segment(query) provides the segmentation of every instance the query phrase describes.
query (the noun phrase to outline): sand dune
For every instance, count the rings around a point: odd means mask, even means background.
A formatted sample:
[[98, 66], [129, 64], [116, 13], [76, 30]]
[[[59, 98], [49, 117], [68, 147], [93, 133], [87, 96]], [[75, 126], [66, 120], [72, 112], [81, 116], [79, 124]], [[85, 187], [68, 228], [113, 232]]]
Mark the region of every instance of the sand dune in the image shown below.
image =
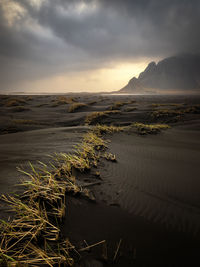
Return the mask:
[[97, 188], [96, 193], [101, 200], [102, 196], [98, 192], [103, 192], [104, 197], [109, 204], [115, 203], [132, 213], [143, 217], [153, 222], [160, 222], [168, 227], [172, 227], [178, 230], [195, 234], [199, 234], [200, 226], [200, 197], [199, 192], [200, 182], [199, 177], [200, 167], [199, 163], [200, 153], [200, 131], [186, 130], [176, 128], [157, 136], [145, 137], [141, 137], [123, 134], [116, 135], [111, 138], [111, 144], [110, 149], [117, 155], [118, 163], [113, 165], [105, 161], [105, 165], [102, 169], [102, 177], [105, 179], [106, 183]]
[[[62, 227], [62, 233], [76, 244], [85, 239], [91, 244], [106, 239], [110, 255], [113, 255], [117, 242], [123, 238], [121, 250], [123, 255], [118, 266], [181, 266], [191, 266], [198, 259], [200, 234], [200, 197], [199, 193], [200, 183], [199, 177], [200, 167], [199, 163], [200, 153], [200, 128], [199, 113], [187, 114], [175, 121], [170, 121], [172, 128], [157, 135], [139, 136], [132, 132], [115, 134], [107, 137], [111, 140], [109, 147], [110, 151], [116, 154], [117, 162], [100, 161], [98, 169], [84, 174], [77, 173], [77, 181], [82, 184], [89, 181], [100, 182], [100, 184], [90, 187], [96, 198], [96, 203], [91, 203], [82, 198], [67, 197], [67, 216]], [[117, 125], [127, 125], [136, 121], [145, 122], [154, 121], [150, 115], [156, 109], [151, 103], [161, 104], [160, 108], [176, 109], [180, 106], [186, 108], [198, 103], [198, 98], [173, 97], [147, 96], [134, 96], [130, 104], [130, 96], [109, 96], [105, 97], [89, 96], [77, 98], [81, 102], [92, 104], [73, 113], [65, 112], [69, 104], [52, 107], [52, 103], [57, 97], [47, 97], [37, 96], [24, 105], [32, 110], [15, 113], [9, 108], [2, 104], [1, 108], [5, 117], [1, 114], [2, 128], [0, 142], [0, 194], [14, 192], [20, 193], [23, 189], [15, 186], [22, 176], [16, 170], [16, 166], [28, 167], [28, 160], [36, 164], [38, 160], [45, 162], [49, 160], [48, 154], [56, 152], [71, 152], [74, 144], [78, 143], [89, 127], [84, 125], [85, 117], [93, 111], [106, 111], [117, 101], [126, 102], [119, 109], [119, 113], [109, 115], [98, 121], [102, 123], [113, 123]], [[7, 206], [0, 204], [0, 218], [8, 218]], [[28, 120], [37, 121], [37, 124], [19, 123], [24, 119]], [[101, 179], [95, 178], [94, 171], [100, 171]], [[137, 251], [137, 259], [133, 258], [133, 251]], [[46, 106], [36, 107], [37, 102]], [[137, 109], [127, 111], [127, 107]], [[49, 122], [44, 126], [43, 121]], [[170, 106], [170, 102], [177, 104]], [[9, 124], [17, 119], [13, 125]], [[93, 104], [92, 99], [98, 102]]]
[[73, 145], [77, 144], [85, 131], [89, 128], [85, 126], [81, 126], [79, 127], [67, 127], [53, 128], [37, 130], [14, 133], [1, 136], [0, 141], [1, 152], [0, 157], [0, 194], [12, 192], [19, 191], [19, 188], [15, 186], [20, 180], [21, 174], [17, 171], [16, 167], [28, 167], [28, 161], [32, 162], [33, 164], [37, 164], [37, 161], [48, 162], [50, 159], [49, 155], [53, 155], [53, 153], [58, 152], [71, 152], [73, 148]]

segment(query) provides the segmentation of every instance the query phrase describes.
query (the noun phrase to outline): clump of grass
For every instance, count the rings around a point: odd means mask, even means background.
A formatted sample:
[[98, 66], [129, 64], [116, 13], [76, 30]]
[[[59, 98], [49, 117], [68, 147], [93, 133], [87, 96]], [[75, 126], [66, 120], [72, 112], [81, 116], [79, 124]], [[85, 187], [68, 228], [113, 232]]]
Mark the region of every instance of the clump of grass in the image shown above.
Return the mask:
[[151, 104], [151, 107], [155, 107], [156, 109], [156, 107], [169, 106], [180, 107], [184, 105], [183, 103], [155, 103]]
[[87, 132], [89, 133], [85, 134], [83, 139], [85, 143], [86, 142], [88, 144], [92, 144], [94, 148], [94, 149], [99, 150], [101, 150], [107, 148], [107, 141], [106, 141], [102, 138], [98, 136], [95, 133], [91, 132]]
[[17, 106], [13, 108], [12, 111], [15, 112], [19, 112], [28, 111], [29, 109], [23, 106]]
[[155, 118], [161, 118], [176, 117], [180, 117], [186, 114], [186, 113], [195, 114], [199, 114], [200, 112], [200, 105], [195, 105], [193, 106], [192, 106], [184, 108], [181, 107], [176, 109], [162, 109], [156, 110], [152, 112], [152, 116]]
[[41, 166], [38, 171], [34, 167], [30, 162], [30, 165], [32, 170], [31, 174], [20, 169], [21, 172], [29, 177], [29, 180], [21, 184], [27, 188], [26, 192], [24, 194], [25, 198], [31, 199], [31, 202], [39, 202], [37, 201], [44, 202], [42, 206], [47, 208], [51, 207], [51, 211], [47, 211], [49, 216], [55, 216], [61, 219], [64, 215], [65, 209], [65, 193], [67, 186], [67, 180], [59, 180], [57, 175], [55, 178], [55, 173], [48, 170], [48, 166], [40, 162]]
[[115, 154], [110, 153], [106, 152], [105, 152], [103, 156], [106, 160], [114, 162], [118, 161], [116, 159], [116, 158]]
[[[20, 186], [24, 186], [26, 190], [22, 196], [2, 196], [2, 200], [8, 203], [17, 216], [11, 221], [2, 221], [0, 225], [0, 266], [38, 266], [42, 265], [49, 266], [74, 266], [74, 260], [71, 256], [71, 251], [77, 252], [74, 246], [67, 240], [62, 241], [59, 228], [59, 223], [65, 215], [65, 199], [67, 193], [82, 194], [91, 199], [90, 193], [87, 189], [83, 189], [76, 184], [76, 179], [73, 175], [73, 168], [82, 171], [87, 170], [96, 165], [100, 157], [104, 157], [108, 160], [115, 161], [116, 159], [115, 155], [108, 153], [101, 154], [107, 147], [107, 141], [102, 138], [101, 134], [107, 132], [109, 128], [98, 126], [98, 135], [91, 131], [85, 134], [81, 143], [75, 147], [75, 154], [66, 154], [64, 153], [56, 154], [55, 163], [49, 166], [41, 162], [39, 167], [35, 168], [30, 162], [31, 171], [27, 172], [23, 170], [19, 169], [20, 172], [28, 176], [29, 179], [22, 182]], [[104, 242], [103, 241], [79, 250], [80, 252]], [[117, 131], [120, 129], [112, 128], [108, 131]]]
[[117, 114], [121, 112], [118, 110], [111, 110], [109, 111], [105, 111], [93, 112], [87, 115], [85, 119], [85, 123], [88, 125], [95, 123], [99, 120], [108, 116], [109, 115], [113, 114]]
[[134, 132], [141, 135], [153, 134], [157, 134], [158, 133], [162, 131], [160, 130], [165, 130], [170, 128], [170, 126], [166, 124], [145, 124], [136, 122], [132, 124], [131, 124], [130, 128], [133, 129]]
[[177, 118], [185, 114], [180, 110], [163, 109], [162, 109], [158, 110], [152, 112], [152, 117], [156, 119], [164, 119], [172, 117], [177, 117]]
[[25, 119], [14, 119], [13, 118], [12, 123], [17, 124], [31, 125], [35, 124], [34, 125], [39, 123], [33, 120]]
[[73, 174], [73, 169], [75, 169], [81, 172], [89, 171], [92, 167], [97, 167], [100, 157], [102, 157], [101, 151], [104, 151], [107, 147], [107, 143], [109, 142], [105, 140], [100, 136], [96, 135], [94, 132], [90, 131], [84, 135], [81, 143], [74, 146], [74, 154], [67, 153], [62, 153], [56, 154], [55, 160], [56, 159], [60, 165], [61, 162], [60, 168], [62, 171], [62, 173], [67, 173], [68, 177], [73, 177], [72, 172]]
[[85, 107], [88, 105], [84, 103], [76, 102], [78, 103], [72, 103], [69, 108], [68, 111], [70, 112], [74, 112], [80, 109], [81, 108]]
[[107, 134], [110, 134], [116, 132], [120, 132], [124, 130], [125, 129], [124, 127], [109, 125], [110, 126], [106, 125], [102, 125], [98, 124], [94, 126], [92, 130], [95, 134], [100, 135], [109, 133]]
[[[99, 159], [105, 155], [101, 153], [101, 152], [105, 150], [107, 147], [108, 141], [103, 139], [102, 134], [103, 132], [97, 132], [92, 130], [87, 133], [83, 136], [83, 141], [79, 144], [75, 146], [74, 154], [68, 154], [62, 153], [56, 154], [56, 159], [57, 159], [62, 162], [62, 168], [66, 169], [65, 170], [65, 174], [67, 172], [69, 176], [71, 176], [73, 171], [73, 169], [79, 170], [80, 172], [84, 172], [89, 170], [93, 167], [97, 167]], [[107, 131], [105, 132], [104, 130], [104, 133], [107, 133]], [[116, 130], [119, 131], [119, 129]]]
[[3, 261], [4, 266], [18, 266], [17, 264], [24, 266], [28, 264], [45, 264], [49, 266], [53, 266], [56, 264], [65, 264], [68, 266], [72, 266], [74, 261], [70, 256], [70, 251], [73, 247], [67, 239], [60, 247], [60, 231], [57, 224], [65, 215], [65, 195], [67, 190], [74, 191], [77, 187], [72, 178], [67, 175], [63, 175], [62, 171], [56, 168], [56, 171], [49, 171], [48, 166], [41, 162], [41, 166], [38, 171], [31, 163], [31, 172], [20, 171], [29, 177], [29, 181], [24, 181], [21, 185], [26, 187], [26, 190], [21, 197], [2, 196], [2, 200], [8, 203], [16, 214], [16, 218], [9, 222], [2, 221], [0, 226], [1, 230], [0, 255], [0, 266]]
[[76, 100], [74, 97], [59, 96], [54, 100], [52, 101], [54, 102], [52, 106], [55, 107], [61, 105], [67, 104], [71, 104], [77, 101]]
[[74, 168], [81, 171], [85, 171], [90, 169], [90, 163], [88, 158], [85, 158], [78, 155], [72, 154], [60, 153], [58, 156], [60, 159], [64, 161], [69, 172], [73, 168]]
[[101, 173], [98, 171], [96, 171], [95, 174], [96, 177], [99, 178], [101, 177]]
[[5, 103], [6, 108], [7, 107], [20, 106], [22, 104], [26, 104], [26, 100], [25, 100], [22, 98], [18, 98], [14, 99], [10, 99], [6, 102]]
[[117, 110], [121, 107], [127, 104], [127, 102], [122, 102], [119, 101], [115, 102], [112, 106], [111, 105], [109, 109], [112, 110]]
[[85, 141], [83, 141], [79, 144], [75, 146], [75, 151], [80, 157], [90, 159], [88, 160], [93, 159], [93, 160], [97, 159], [97, 157], [95, 149], [94, 144], [91, 142], [88, 143], [86, 139]]
[[200, 105], [193, 105], [195, 106], [188, 107], [183, 110], [185, 113], [198, 114], [200, 113]]

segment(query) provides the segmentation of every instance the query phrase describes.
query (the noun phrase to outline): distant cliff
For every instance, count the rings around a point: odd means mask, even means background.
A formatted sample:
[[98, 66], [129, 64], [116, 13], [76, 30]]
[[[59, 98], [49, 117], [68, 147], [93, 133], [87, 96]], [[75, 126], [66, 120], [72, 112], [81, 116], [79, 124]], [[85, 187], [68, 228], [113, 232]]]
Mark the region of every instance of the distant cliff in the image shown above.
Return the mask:
[[151, 62], [144, 71], [140, 74], [138, 78], [133, 78], [129, 81], [127, 85], [120, 90], [119, 93], [139, 93], [168, 91], [172, 90], [179, 91], [200, 91], [200, 55], [178, 55], [172, 57], [166, 58], [156, 64], [155, 62]]

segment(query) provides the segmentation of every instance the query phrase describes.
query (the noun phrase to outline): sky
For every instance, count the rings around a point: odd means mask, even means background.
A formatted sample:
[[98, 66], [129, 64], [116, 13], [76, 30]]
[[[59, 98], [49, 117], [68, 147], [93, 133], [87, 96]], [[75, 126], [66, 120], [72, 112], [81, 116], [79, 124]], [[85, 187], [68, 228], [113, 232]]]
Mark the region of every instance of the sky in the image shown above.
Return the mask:
[[194, 0], [0, 0], [0, 92], [52, 92], [52, 93], [85, 91], [89, 92], [112, 91], [121, 89], [133, 77], [142, 72], [150, 61], [158, 61], [166, 57], [182, 53], [199, 53], [200, 47], [200, 0]]

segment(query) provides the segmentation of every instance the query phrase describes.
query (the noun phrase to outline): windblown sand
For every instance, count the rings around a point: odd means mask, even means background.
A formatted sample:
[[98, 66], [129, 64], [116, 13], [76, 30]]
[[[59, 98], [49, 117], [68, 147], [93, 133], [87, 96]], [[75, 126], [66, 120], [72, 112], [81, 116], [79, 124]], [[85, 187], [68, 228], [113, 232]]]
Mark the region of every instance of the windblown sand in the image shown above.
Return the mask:
[[[101, 162], [97, 170], [101, 175], [101, 180], [96, 179], [92, 173], [77, 176], [81, 183], [98, 181], [101, 184], [90, 187], [96, 198], [96, 203], [91, 203], [85, 200], [71, 197], [67, 199], [67, 216], [62, 228], [63, 234], [75, 243], [85, 240], [91, 244], [106, 239], [109, 255], [112, 259], [117, 242], [122, 238], [121, 257], [115, 266], [196, 266], [200, 264], [199, 256], [200, 226], [200, 181], [199, 177], [200, 169], [200, 114], [189, 114], [179, 121], [171, 123], [172, 128], [157, 135], [139, 136], [133, 133], [118, 133], [107, 137], [110, 141], [109, 150], [117, 156], [117, 163], [105, 161]], [[56, 96], [40, 96], [34, 97], [26, 105], [30, 111], [16, 112], [2, 104], [0, 148], [0, 193], [20, 192], [21, 188], [14, 186], [20, 181], [21, 175], [16, 171], [16, 166], [28, 167], [28, 161], [37, 164], [37, 159], [46, 163], [54, 152], [72, 152], [74, 144], [80, 142], [82, 135], [88, 130], [88, 126], [84, 126], [85, 116], [91, 112], [107, 110], [115, 101], [130, 101], [130, 97], [101, 97], [96, 96], [78, 96], [78, 101], [86, 103], [96, 102], [72, 114], [67, 111], [69, 105], [64, 105], [52, 107], [52, 101]], [[175, 97], [160, 97], [146, 96], [136, 97], [130, 96], [137, 101], [121, 108], [121, 113], [104, 118], [100, 123], [113, 123], [119, 125], [127, 125], [135, 121], [141, 121], [152, 120], [148, 113], [152, 111], [151, 103], [186, 103], [187, 105], [199, 103], [199, 98]], [[0, 218], [8, 217], [7, 207], [1, 203], [0, 210]], [[14, 121], [23, 119], [37, 121], [35, 124], [21, 124]], [[126, 111], [127, 107], [138, 108], [130, 112]]]

